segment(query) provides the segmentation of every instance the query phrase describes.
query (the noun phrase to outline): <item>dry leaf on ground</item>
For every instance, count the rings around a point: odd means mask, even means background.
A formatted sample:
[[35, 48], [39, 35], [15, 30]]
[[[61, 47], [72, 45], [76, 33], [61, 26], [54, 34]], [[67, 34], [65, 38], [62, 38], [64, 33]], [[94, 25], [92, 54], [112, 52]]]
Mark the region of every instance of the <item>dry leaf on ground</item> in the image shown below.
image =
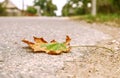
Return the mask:
[[42, 38], [33, 37], [35, 42], [34, 43], [24, 39], [22, 41], [27, 44], [28, 44], [28, 45], [33, 51], [34, 52], [44, 52], [50, 54], [55, 54], [55, 55], [63, 53], [70, 52], [70, 48], [71, 50], [70, 46], [70, 42], [71, 40], [69, 36], [66, 36], [66, 41], [62, 43], [56, 42], [58, 41], [53, 40], [49, 43]]

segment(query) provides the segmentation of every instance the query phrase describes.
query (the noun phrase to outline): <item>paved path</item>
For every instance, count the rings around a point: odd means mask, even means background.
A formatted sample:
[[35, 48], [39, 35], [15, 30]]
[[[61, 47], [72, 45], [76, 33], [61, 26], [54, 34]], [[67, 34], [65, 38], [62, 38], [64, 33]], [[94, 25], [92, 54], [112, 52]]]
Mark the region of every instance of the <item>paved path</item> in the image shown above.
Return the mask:
[[110, 38], [109, 35], [105, 34], [104, 33], [94, 29], [90, 28], [83, 23], [80, 23], [72, 21], [67, 18], [59, 18], [55, 17], [51, 18], [45, 17], [34, 17], [32, 18], [28, 17], [20, 18], [22, 17], [14, 18], [16, 17], [2, 18], [4, 17], [0, 18], [0, 78], [57, 78], [57, 76], [56, 72], [61, 69], [62, 69], [63, 66], [65, 61], [69, 61], [73, 60], [82, 56], [82, 54], [77, 50], [71, 50], [71, 53], [64, 54], [56, 56], [52, 55], [44, 54], [45, 53], [35, 54], [31, 53], [30, 54], [31, 50], [27, 49], [25, 44], [20, 41], [24, 38], [31, 40], [32, 41], [33, 41], [32, 36], [43, 37], [47, 40], [49, 41], [53, 39], [55, 39], [59, 41], [61, 41], [65, 40], [65, 36], [68, 35], [71, 37], [72, 41], [71, 40], [71, 45], [93, 45], [97, 43], [95, 42], [101, 41], [101, 40]]

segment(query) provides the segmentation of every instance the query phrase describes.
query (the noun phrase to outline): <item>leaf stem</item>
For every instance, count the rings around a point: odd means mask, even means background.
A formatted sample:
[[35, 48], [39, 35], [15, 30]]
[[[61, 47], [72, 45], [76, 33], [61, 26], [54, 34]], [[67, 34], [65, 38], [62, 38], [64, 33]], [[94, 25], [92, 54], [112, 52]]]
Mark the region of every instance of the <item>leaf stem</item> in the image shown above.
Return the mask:
[[94, 47], [106, 49], [112, 52], [115, 52], [111, 49], [103, 46], [91, 45], [79, 45], [77, 46], [70, 46], [73, 48], [86, 47]]

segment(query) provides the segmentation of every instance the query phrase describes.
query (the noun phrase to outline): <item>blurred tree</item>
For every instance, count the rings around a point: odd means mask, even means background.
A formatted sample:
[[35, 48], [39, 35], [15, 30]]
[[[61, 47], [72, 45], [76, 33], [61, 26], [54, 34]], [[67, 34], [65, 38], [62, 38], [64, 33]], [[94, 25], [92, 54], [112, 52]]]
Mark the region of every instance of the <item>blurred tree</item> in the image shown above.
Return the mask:
[[5, 16], [6, 14], [6, 9], [7, 8], [3, 7], [3, 3], [0, 3], [0, 16]]
[[118, 13], [119, 12], [120, 14], [120, 0], [97, 0], [97, 9], [98, 13], [110, 14], [111, 13]]
[[28, 15], [36, 15], [37, 11], [33, 6], [29, 6], [28, 5], [27, 10]]
[[36, 6], [40, 6], [41, 12], [42, 15], [47, 16], [56, 16], [55, 11], [56, 10], [57, 10], [56, 4], [55, 6], [52, 2], [52, 0], [36, 0], [34, 1], [35, 5]]
[[[106, 14], [115, 13], [119, 13], [120, 15], [120, 0], [68, 0], [68, 1], [64, 6], [62, 10], [62, 15], [64, 16], [79, 15], [87, 14], [91, 12], [91, 13], [94, 17], [96, 14], [96, 13], [101, 14]], [[90, 7], [88, 7], [88, 5], [89, 3], [93, 5]], [[82, 5], [81, 7], [81, 3], [82, 1]]]
[[34, 1], [35, 5], [40, 6], [41, 9], [44, 9], [46, 4], [47, 0], [36, 0]]
[[110, 1], [111, 0], [97, 0], [97, 12], [100, 13], [105, 13], [103, 14], [111, 13], [112, 9], [112, 7]]
[[62, 15], [65, 16], [69, 16], [70, 14], [69, 10], [71, 10], [69, 9], [73, 7], [68, 3], [66, 3], [63, 8], [62, 11]]
[[119, 14], [120, 12], [120, 0], [111, 0], [111, 2], [114, 7], [118, 12]]
[[57, 10], [56, 4], [55, 6], [52, 2], [52, 0], [48, 0], [46, 6], [45, 10], [45, 14], [43, 15], [52, 16], [56, 16], [55, 12], [53, 11]]
[[82, 0], [83, 4], [83, 8], [85, 12], [85, 14], [88, 13], [90, 13], [90, 11], [88, 7], [88, 3], [91, 3], [91, 0]]
[[88, 9], [88, 3], [92, 1], [90, 0], [68, 0], [68, 1], [64, 6], [62, 10], [62, 15], [65, 16], [78, 15], [86, 14], [90, 12], [89, 8], [90, 9], [89, 7]]

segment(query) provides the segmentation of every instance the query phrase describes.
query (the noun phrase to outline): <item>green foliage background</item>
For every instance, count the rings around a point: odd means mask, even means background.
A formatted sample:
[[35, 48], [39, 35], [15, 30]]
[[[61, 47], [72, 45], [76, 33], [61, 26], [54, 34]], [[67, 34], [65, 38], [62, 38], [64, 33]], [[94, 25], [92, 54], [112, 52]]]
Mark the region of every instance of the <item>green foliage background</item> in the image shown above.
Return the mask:
[[51, 0], [38, 0], [36, 1], [37, 0], [34, 1], [35, 5], [36, 6], [40, 6], [41, 10], [41, 14], [44, 16], [56, 16], [55, 10], [57, 10], [57, 6], [51, 2], [53, 1]]
[[[72, 16], [81, 15], [90, 14], [91, 12], [91, 8], [88, 8], [87, 5], [89, 2], [90, 4], [92, 0], [69, 0], [68, 1], [64, 6], [62, 10], [62, 15], [65, 16]], [[120, 0], [96, 0], [97, 2], [97, 13], [100, 14], [111, 14], [115, 13], [120, 14]], [[71, 6], [74, 4], [78, 5], [79, 1], [81, 1], [83, 3], [82, 7], [78, 7], [78, 6], [74, 8]], [[73, 2], [72, 3], [72, 4], [69, 3]], [[72, 13], [71, 11], [72, 9]]]
[[2, 6], [4, 5], [1, 3], [0, 4], [0, 16], [6, 16], [7, 12], [6, 14], [6, 8]]
[[31, 14], [36, 14], [37, 12], [37, 11], [34, 7], [30, 6], [27, 8], [27, 12]]
[[[65, 16], [70, 16], [77, 15], [81, 15], [85, 14], [90, 13], [90, 9], [89, 11], [90, 8], [87, 8], [87, 3], [91, 1], [89, 0], [69, 0], [64, 6], [62, 10], [62, 15]], [[80, 1], [83, 2], [83, 6], [81, 7], [79, 7], [79, 3]], [[76, 3], [77, 7], [72, 7], [74, 3], [75, 5]], [[71, 5], [71, 3], [72, 3], [72, 4]], [[71, 13], [71, 11], [72, 11], [72, 12]]]

